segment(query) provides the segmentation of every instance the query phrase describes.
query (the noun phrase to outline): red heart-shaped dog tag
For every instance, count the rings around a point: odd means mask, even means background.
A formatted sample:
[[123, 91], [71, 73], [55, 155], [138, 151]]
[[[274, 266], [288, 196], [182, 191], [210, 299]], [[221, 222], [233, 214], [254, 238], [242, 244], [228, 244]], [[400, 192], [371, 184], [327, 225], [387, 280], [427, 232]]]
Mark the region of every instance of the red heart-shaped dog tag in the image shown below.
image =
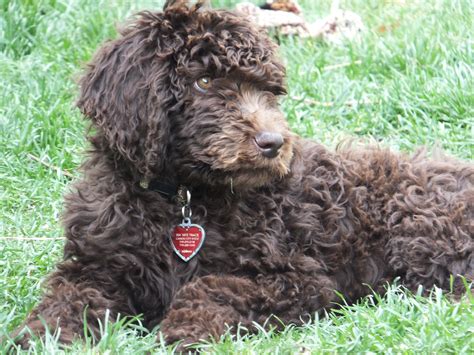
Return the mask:
[[205, 238], [205, 233], [204, 229], [200, 226], [195, 224], [187, 223], [182, 223], [174, 228], [173, 232], [170, 239], [174, 251], [180, 258], [186, 262], [196, 255], [202, 246]]

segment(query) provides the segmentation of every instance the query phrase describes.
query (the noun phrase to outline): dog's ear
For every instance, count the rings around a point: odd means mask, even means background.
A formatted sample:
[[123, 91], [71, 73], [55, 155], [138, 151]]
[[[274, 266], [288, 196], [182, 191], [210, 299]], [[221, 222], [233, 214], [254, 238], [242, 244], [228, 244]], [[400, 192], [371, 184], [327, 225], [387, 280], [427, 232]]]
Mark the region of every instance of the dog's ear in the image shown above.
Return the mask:
[[[83, 113], [92, 120], [93, 124], [98, 130], [98, 137], [102, 137], [111, 150], [118, 153], [134, 166], [137, 173], [146, 178], [161, 170], [169, 137], [168, 108], [175, 103], [175, 94], [180, 89], [171, 87], [176, 78], [171, 58], [176, 46], [184, 41], [176, 41], [172, 34], [173, 30], [163, 18], [161, 13], [147, 13], [141, 13], [138, 19], [122, 32], [122, 37], [105, 44], [96, 54], [80, 81], [80, 94], [77, 104]], [[161, 28], [164, 22], [167, 29]]]

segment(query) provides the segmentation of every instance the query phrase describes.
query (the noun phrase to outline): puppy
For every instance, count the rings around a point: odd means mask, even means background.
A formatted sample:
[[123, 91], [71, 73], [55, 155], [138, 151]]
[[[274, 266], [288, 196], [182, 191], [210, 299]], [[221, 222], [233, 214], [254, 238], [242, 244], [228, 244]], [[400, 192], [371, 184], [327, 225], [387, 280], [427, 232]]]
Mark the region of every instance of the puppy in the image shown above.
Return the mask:
[[[409, 289], [440, 287], [460, 296], [466, 290], [459, 275], [474, 281], [474, 164], [447, 159], [439, 162], [419, 153], [411, 157], [378, 149], [347, 148], [334, 152], [292, 133], [278, 104], [279, 96], [285, 94], [284, 68], [275, 54], [276, 47], [266, 35], [244, 18], [227, 11], [209, 10], [181, 3], [168, 5], [163, 12], [143, 12], [114, 39], [100, 47], [80, 82], [79, 108], [92, 123], [91, 152], [83, 167], [84, 176], [66, 198], [64, 258], [49, 278], [43, 299], [16, 334], [20, 344], [27, 347], [29, 334], [44, 335], [44, 325], [59, 332], [60, 341], [67, 343], [84, 334], [84, 321], [90, 336], [100, 337], [99, 324], [108, 309], [112, 317], [141, 315], [149, 329], [159, 324], [167, 342], [181, 341], [183, 345], [211, 337], [216, 338], [240, 323], [252, 331], [254, 322], [271, 325], [298, 324], [338, 303], [337, 291], [350, 303], [374, 291], [383, 292], [383, 286], [397, 277]], [[19, 331], [27, 326], [31, 333]]]

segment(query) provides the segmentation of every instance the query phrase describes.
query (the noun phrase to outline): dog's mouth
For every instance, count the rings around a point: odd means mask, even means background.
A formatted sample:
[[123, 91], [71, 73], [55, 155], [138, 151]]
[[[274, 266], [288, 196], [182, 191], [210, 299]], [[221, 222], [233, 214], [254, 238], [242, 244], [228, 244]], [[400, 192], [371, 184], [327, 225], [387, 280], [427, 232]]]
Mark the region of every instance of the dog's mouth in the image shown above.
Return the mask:
[[289, 174], [294, 152], [294, 140], [292, 134], [284, 132], [281, 137], [271, 136], [263, 136], [254, 139], [254, 135], [241, 140], [235, 138], [226, 142], [213, 145], [204, 146], [193, 154], [194, 161], [186, 167], [186, 171], [182, 175], [187, 175], [190, 181], [217, 186], [232, 186], [242, 190], [271, 185]]
[[228, 170], [226, 175], [230, 177], [234, 186], [243, 188], [247, 187], [252, 188], [270, 185], [274, 182], [283, 178], [290, 173], [290, 168], [293, 155], [292, 147], [290, 142], [286, 142], [280, 149], [276, 150], [271, 148], [260, 149], [260, 153], [256, 159], [249, 162], [243, 166], [236, 167], [233, 169]]
[[203, 176], [208, 184], [216, 186], [226, 186], [238, 190], [246, 190], [265, 186], [269, 186], [282, 179], [290, 173], [293, 154], [291, 147], [285, 145], [281, 151], [274, 157], [270, 158], [260, 154], [254, 156], [248, 161], [239, 159], [235, 164], [231, 164], [224, 167], [215, 167], [203, 161], [200, 169], [196, 169], [196, 166], [188, 176], [194, 180], [200, 180]]

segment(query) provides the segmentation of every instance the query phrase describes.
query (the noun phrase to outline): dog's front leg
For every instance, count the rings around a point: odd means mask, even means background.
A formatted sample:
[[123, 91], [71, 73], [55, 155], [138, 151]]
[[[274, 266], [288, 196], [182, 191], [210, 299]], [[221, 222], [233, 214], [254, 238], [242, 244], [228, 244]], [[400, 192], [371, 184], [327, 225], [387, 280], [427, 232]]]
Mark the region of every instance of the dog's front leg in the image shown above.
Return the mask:
[[296, 273], [281, 273], [283, 274], [261, 275], [254, 279], [233, 276], [219, 275], [205, 276], [187, 284], [177, 293], [166, 317], [161, 324], [161, 329], [167, 342], [172, 343], [181, 341], [178, 350], [185, 350], [186, 345], [210, 338], [218, 339], [230, 327], [233, 332], [243, 328], [251, 332], [256, 330], [253, 322], [279, 328], [288, 323], [299, 324], [308, 319], [316, 312], [329, 308], [336, 299], [335, 286], [329, 278], [316, 275], [303, 275]]
[[[105, 320], [107, 310], [114, 310], [114, 303], [105, 296], [99, 285], [86, 281], [76, 282], [66, 280], [62, 274], [58, 272], [50, 277], [47, 291], [40, 303], [33, 311], [26, 320], [11, 336], [16, 344], [26, 349], [30, 346], [29, 342], [32, 336], [43, 337], [48, 330], [51, 334], [57, 333], [60, 343], [70, 344], [75, 338], [84, 336], [85, 330], [88, 334], [96, 339], [100, 336], [99, 322]], [[115, 314], [109, 312], [109, 319], [113, 320]]]

